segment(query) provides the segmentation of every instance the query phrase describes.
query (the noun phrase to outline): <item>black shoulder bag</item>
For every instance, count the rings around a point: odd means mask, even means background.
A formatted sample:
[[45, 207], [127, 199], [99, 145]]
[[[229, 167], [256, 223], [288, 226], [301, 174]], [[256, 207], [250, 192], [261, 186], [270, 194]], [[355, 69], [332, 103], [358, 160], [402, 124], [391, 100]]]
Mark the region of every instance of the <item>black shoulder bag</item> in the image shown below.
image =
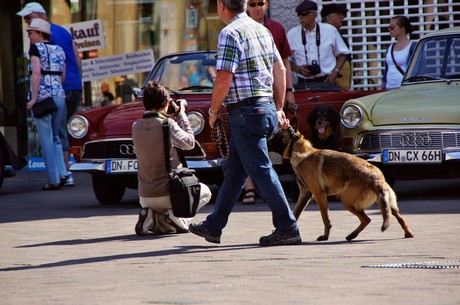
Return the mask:
[[186, 167], [185, 158], [181, 155], [181, 151], [177, 150], [184, 168], [171, 169], [170, 160], [170, 140], [168, 119], [166, 117], [162, 122], [165, 159], [165, 166], [169, 179], [169, 190], [173, 214], [177, 217], [191, 218], [195, 216], [198, 208], [200, 196], [201, 186], [198, 178], [194, 175], [195, 171]]
[[[40, 118], [46, 115], [54, 112], [57, 111], [57, 107], [54, 101], [52, 87], [52, 85], [49, 86], [50, 90], [51, 96], [39, 102], [36, 102], [32, 107], [32, 111], [35, 118]], [[60, 72], [55, 72], [51, 71], [51, 65], [49, 57], [48, 47], [44, 44], [47, 53], [48, 59], [48, 63], [49, 67], [48, 71], [42, 71], [40, 72], [44, 75], [48, 74], [50, 75], [63, 74]]]

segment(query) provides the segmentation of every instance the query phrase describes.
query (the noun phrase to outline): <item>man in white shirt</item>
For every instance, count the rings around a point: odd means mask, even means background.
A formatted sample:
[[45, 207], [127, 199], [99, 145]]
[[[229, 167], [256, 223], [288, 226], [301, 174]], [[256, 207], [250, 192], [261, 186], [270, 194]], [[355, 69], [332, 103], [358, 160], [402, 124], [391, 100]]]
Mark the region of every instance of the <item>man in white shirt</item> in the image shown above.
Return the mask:
[[296, 7], [296, 12], [299, 18], [300, 25], [293, 28], [287, 34], [288, 40], [293, 54], [291, 58], [291, 69], [297, 78], [297, 88], [309, 88], [316, 83], [336, 83], [336, 79], [350, 52], [336, 28], [329, 24], [317, 23], [317, 6], [316, 2], [305, 0]]

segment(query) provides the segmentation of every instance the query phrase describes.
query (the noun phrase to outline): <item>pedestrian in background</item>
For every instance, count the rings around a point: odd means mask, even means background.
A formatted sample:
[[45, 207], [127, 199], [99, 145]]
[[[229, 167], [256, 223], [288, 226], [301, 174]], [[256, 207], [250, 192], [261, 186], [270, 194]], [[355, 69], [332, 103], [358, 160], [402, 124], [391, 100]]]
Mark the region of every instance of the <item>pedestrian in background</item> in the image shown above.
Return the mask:
[[43, 19], [35, 18], [30, 24], [27, 29], [28, 34], [31, 44], [29, 53], [30, 57], [30, 61], [29, 70], [31, 73], [30, 100], [27, 104], [27, 109], [32, 109], [35, 103], [39, 103], [47, 98], [52, 97], [57, 107], [57, 111], [39, 118], [34, 117], [34, 121], [38, 131], [40, 142], [42, 155], [44, 159], [47, 171], [48, 182], [41, 189], [45, 191], [52, 190], [58, 190], [60, 187], [61, 178], [65, 176], [66, 172], [63, 156], [62, 146], [60, 141], [59, 134], [61, 123], [65, 115], [65, 93], [63, 89], [62, 82], [65, 77], [65, 53], [61, 47], [49, 42], [51, 32], [49, 23]]
[[272, 211], [274, 230], [271, 235], [261, 237], [259, 242], [263, 246], [298, 244], [301, 240], [296, 221], [289, 206], [280, 182], [268, 155], [267, 138], [280, 126], [287, 129], [289, 123], [283, 111], [286, 86], [286, 70], [269, 30], [246, 15], [247, 0], [217, 0], [218, 17], [226, 24], [218, 36], [218, 53], [216, 66], [217, 74], [213, 89], [209, 121], [211, 128], [215, 126], [222, 105], [226, 105], [230, 118], [229, 124], [232, 135], [229, 147], [229, 155], [222, 165], [224, 180], [216, 199], [214, 210], [202, 223], [190, 225], [189, 230], [209, 242], [220, 243], [223, 230], [243, 188], [246, 179], [249, 175]]
[[[321, 83], [335, 83], [340, 70], [347, 59], [347, 56], [350, 52], [336, 28], [329, 24], [317, 23], [317, 4], [313, 1], [305, 0], [298, 5], [295, 9], [299, 19], [299, 25], [288, 31], [287, 36], [293, 55], [291, 59], [291, 68], [298, 79], [296, 87], [302, 88], [321, 87]], [[328, 88], [333, 86], [323, 86]]]
[[[64, 162], [66, 166], [66, 174], [63, 180], [62, 184], [66, 186], [74, 186], [75, 184], [71, 173], [69, 170], [69, 160], [70, 156], [69, 149], [69, 144], [67, 128], [67, 120], [76, 112], [82, 101], [81, 61], [79, 55], [78, 50], [69, 32], [64, 28], [51, 22], [50, 27], [52, 33], [50, 40], [51, 43], [58, 45], [64, 50], [66, 57], [66, 76], [64, 80], [63, 87], [65, 91], [66, 99], [66, 105], [65, 114], [61, 124], [60, 137], [63, 150]], [[17, 15], [22, 16], [27, 25], [35, 18], [40, 18], [48, 21], [47, 13], [42, 5], [36, 2], [30, 2]]]
[[412, 26], [409, 19], [404, 16], [396, 16], [391, 19], [388, 28], [391, 37], [396, 39], [396, 42], [392, 43], [386, 51], [385, 62], [385, 68], [381, 85], [381, 89], [395, 89], [400, 87], [402, 80], [411, 56], [415, 48], [415, 42], [411, 42], [409, 38], [412, 31]]
[[115, 99], [114, 95], [110, 92], [110, 87], [108, 83], [104, 82], [101, 85], [101, 92], [103, 97], [102, 106], [107, 106], [112, 104], [112, 103]]
[[335, 27], [338, 31], [343, 41], [351, 52], [347, 55], [347, 59], [340, 70], [339, 69], [339, 74], [336, 80], [338, 86], [343, 89], [349, 89], [351, 88], [353, 73], [353, 68], [351, 50], [348, 41], [344, 37], [340, 30], [343, 24], [346, 14], [348, 11], [345, 6], [333, 3], [323, 5], [321, 12], [322, 23], [327, 23]]

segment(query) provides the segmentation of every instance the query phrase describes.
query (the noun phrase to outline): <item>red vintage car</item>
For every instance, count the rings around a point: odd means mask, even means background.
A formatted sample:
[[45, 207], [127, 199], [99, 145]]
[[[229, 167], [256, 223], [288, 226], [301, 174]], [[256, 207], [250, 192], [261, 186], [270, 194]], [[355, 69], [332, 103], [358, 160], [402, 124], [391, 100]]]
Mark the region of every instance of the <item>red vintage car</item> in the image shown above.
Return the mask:
[[[70, 166], [71, 171], [83, 171], [91, 174], [94, 192], [99, 202], [103, 204], [117, 203], [121, 201], [126, 188], [137, 188], [137, 159], [131, 137], [131, 129], [133, 122], [141, 118], [144, 112], [141, 89], [135, 89], [136, 100], [132, 103], [98, 108], [76, 113], [68, 121], [68, 130], [71, 136], [71, 150], [77, 162]], [[187, 114], [196, 137], [196, 144], [193, 150], [185, 152], [189, 168], [194, 168], [202, 182], [211, 184], [215, 183], [219, 184], [222, 180], [221, 164], [223, 160], [218, 145], [211, 140], [211, 130], [207, 121], [211, 98], [213, 81], [215, 74], [216, 51], [196, 51], [171, 54], [159, 59], [145, 81], [155, 80], [160, 82], [168, 88], [174, 100], [185, 99], [188, 105]], [[312, 135], [307, 119], [311, 111], [320, 105], [330, 107], [338, 113], [345, 101], [373, 93], [376, 91], [357, 91], [351, 90], [331, 91], [303, 89], [295, 92], [297, 112], [288, 116], [297, 116], [299, 129], [307, 138]], [[228, 115], [223, 107], [223, 119], [228, 141], [230, 136], [228, 128]], [[335, 132], [340, 132], [338, 126]], [[279, 165], [280, 170], [284, 167]]]

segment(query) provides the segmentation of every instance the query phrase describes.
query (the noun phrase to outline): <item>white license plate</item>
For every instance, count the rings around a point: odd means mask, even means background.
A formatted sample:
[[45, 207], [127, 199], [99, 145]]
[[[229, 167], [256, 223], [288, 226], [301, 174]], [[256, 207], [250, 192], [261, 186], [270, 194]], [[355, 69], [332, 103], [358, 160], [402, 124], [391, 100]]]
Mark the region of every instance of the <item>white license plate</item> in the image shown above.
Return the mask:
[[382, 153], [382, 162], [385, 163], [442, 163], [444, 156], [442, 150], [384, 150]]
[[126, 173], [137, 172], [138, 168], [138, 160], [134, 159], [129, 159], [131, 160], [108, 160], [106, 163], [106, 173]]

